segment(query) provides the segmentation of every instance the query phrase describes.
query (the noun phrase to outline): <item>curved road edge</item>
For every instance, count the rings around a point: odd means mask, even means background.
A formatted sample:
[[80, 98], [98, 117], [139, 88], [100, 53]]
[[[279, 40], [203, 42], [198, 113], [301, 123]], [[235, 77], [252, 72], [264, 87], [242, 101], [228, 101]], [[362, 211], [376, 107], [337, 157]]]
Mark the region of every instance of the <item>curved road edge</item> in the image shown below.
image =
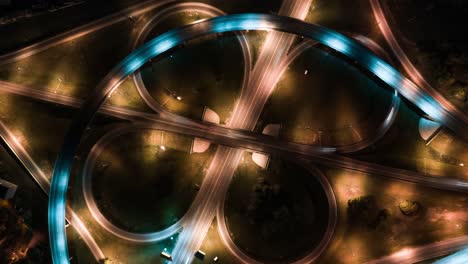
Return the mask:
[[[47, 195], [49, 195], [50, 185], [50, 181], [46, 175], [20, 143], [15, 136], [1, 120], [0, 122], [0, 136], [7, 146], [21, 163], [27, 172], [44, 192]], [[83, 222], [73, 210], [67, 205], [66, 210], [67, 220], [88, 247], [96, 260], [99, 261], [106, 257], [99, 246], [92, 236]]]
[[58, 156], [54, 171], [49, 199], [49, 234], [53, 261], [57, 263], [69, 263], [65, 227], [65, 200], [69, 177], [74, 154], [80, 142], [82, 133], [99, 108], [124, 79], [138, 69], [149, 59], [160, 55], [187, 40], [210, 33], [219, 33], [240, 30], [263, 30], [272, 29], [302, 35], [317, 40], [356, 61], [410, 100], [422, 110], [462, 135], [468, 136], [468, 126], [454, 116], [429, 96], [424, 93], [415, 85], [382, 60], [354, 41], [335, 31], [315, 25], [305, 23], [295, 19], [265, 14], [238, 14], [206, 20], [162, 34], [147, 43], [129, 55], [116, 66], [101, 82], [96, 89], [94, 94], [84, 104], [80, 112], [74, 120], [65, 137], [64, 143]]
[[[151, 18], [143, 27], [134, 41], [133, 50], [142, 44], [152, 29], [163, 20], [170, 16], [181, 12], [185, 12], [195, 10], [212, 17], [225, 15], [226, 13], [215, 7], [207, 4], [196, 2], [189, 2], [185, 3], [181, 3], [170, 6]], [[190, 121], [189, 119], [169, 111], [159, 104], [150, 94], [146, 88], [142, 79], [140, 71], [132, 75], [134, 83], [141, 97], [150, 108], [161, 115], [161, 116], [169, 119], [184, 121]], [[242, 34], [238, 34], [239, 43], [240, 43], [243, 55], [244, 65], [244, 73], [241, 88], [241, 92], [244, 90], [248, 83], [252, 66], [251, 55], [250, 48], [244, 35]]]
[[70, 30], [40, 41], [15, 51], [0, 55], [0, 66], [31, 56], [52, 47], [78, 38], [106, 27], [127, 19], [130, 16], [136, 16], [152, 10], [166, 4], [175, 2], [178, 0], [164, 0], [158, 1], [148, 0], [148, 1], [130, 6], [125, 9], [115, 13]]
[[411, 79], [414, 82], [446, 109], [456, 116], [460, 120], [462, 120], [465, 124], [468, 123], [468, 116], [462, 112], [443, 96], [432, 86], [426, 81], [422, 75], [412, 63], [399, 44], [394, 34], [393, 33], [389, 24], [385, 17], [384, 12], [380, 3], [380, 0], [369, 0], [372, 10], [378, 26], [385, 39], [403, 67], [405, 71]]
[[143, 233], [130, 232], [116, 226], [108, 220], [106, 218], [100, 211], [95, 201], [92, 191], [92, 180], [91, 182], [92, 171], [95, 166], [98, 157], [109, 143], [116, 137], [140, 129], [146, 129], [148, 128], [134, 126], [126, 124], [127, 125], [120, 125], [108, 132], [96, 142], [91, 149], [88, 155], [84, 165], [82, 179], [83, 189], [82, 189], [87, 207], [96, 222], [107, 231], [115, 236], [128, 241], [140, 243], [153, 242], [163, 240], [173, 235], [181, 230], [186, 219], [185, 215], [174, 224], [157, 232]]
[[[328, 217], [329, 219], [325, 233], [321, 241], [314, 249], [298, 260], [290, 263], [297, 264], [304, 264], [314, 262], [326, 249], [333, 236], [337, 221], [337, 217], [338, 213], [336, 200], [334, 192], [327, 178], [317, 167], [305, 162], [301, 162], [301, 166], [305, 167], [314, 177], [317, 176], [317, 178], [324, 189], [326, 194], [329, 206], [329, 212]], [[242, 263], [249, 264], [259, 264], [263, 263], [252, 258], [242, 251], [234, 242], [231, 237], [226, 223], [226, 219], [224, 211], [224, 202], [221, 202], [218, 206], [216, 217], [219, 235], [228, 251]], [[226, 192], [222, 200], [225, 201]]]
[[448, 239], [425, 245], [419, 247], [407, 248], [403, 249], [392, 254], [378, 259], [367, 262], [364, 264], [389, 264], [410, 263], [414, 263], [446, 255], [459, 250], [466, 248], [468, 243], [468, 235], [459, 237]]

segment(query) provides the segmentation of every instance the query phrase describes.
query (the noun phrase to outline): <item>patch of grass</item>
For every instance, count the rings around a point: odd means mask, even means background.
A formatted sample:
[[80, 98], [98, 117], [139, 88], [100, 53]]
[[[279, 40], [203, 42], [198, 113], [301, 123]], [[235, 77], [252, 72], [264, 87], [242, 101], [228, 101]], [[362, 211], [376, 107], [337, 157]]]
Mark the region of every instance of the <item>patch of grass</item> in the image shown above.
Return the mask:
[[44, 12], [43, 14], [20, 20], [10, 24], [0, 26], [0, 34], [3, 36], [8, 36], [8, 38], [3, 38], [0, 44], [0, 52], [4, 53], [24, 46], [71, 29], [126, 8], [130, 5], [135, 4], [139, 0], [110, 0], [105, 2], [91, 1], [85, 1], [84, 3], [53, 12]]
[[458, 138], [448, 131], [442, 131], [427, 147], [425, 141], [420, 137], [418, 126], [420, 115], [408, 107], [405, 102], [402, 102], [395, 122], [384, 137], [370, 148], [352, 156], [360, 159], [392, 167], [416, 171], [430, 175], [454, 177], [465, 179], [468, 174], [466, 166], [459, 166], [466, 158], [466, 151], [462, 151], [464, 144], [462, 140]]
[[53, 105], [40, 103], [23, 97], [9, 94], [2, 94], [0, 97], [0, 102], [2, 106], [0, 109], [0, 117], [2, 120], [13, 133], [17, 139], [36, 162], [45, 171], [47, 175], [51, 175], [52, 167], [59, 149], [63, 141], [64, 135], [70, 124], [73, 114], [70, 110]]
[[[46, 174], [51, 176], [53, 167], [59, 150], [63, 142], [65, 134], [70, 125], [76, 110], [71, 109], [52, 104], [39, 102], [25, 97], [9, 94], [1, 93], [0, 100], [1, 107], [0, 110], [0, 118], [16, 137], [16, 138], [31, 156], [32, 158]], [[111, 120], [99, 117], [93, 121], [93, 125], [102, 125], [107, 123]]]
[[266, 106], [262, 115], [260, 126], [272, 123], [282, 123], [281, 137], [286, 140], [305, 144], [342, 145], [354, 143], [372, 135], [383, 120], [389, 110], [392, 99], [392, 93], [374, 82], [351, 65], [324, 51], [315, 48], [311, 48], [300, 55], [291, 65], [277, 85]]
[[144, 112], [152, 112], [148, 105], [144, 102], [137, 90], [132, 77], [129, 77], [123, 81], [117, 89], [113, 92], [111, 96], [106, 103], [109, 104], [126, 108], [129, 108]]
[[[468, 223], [465, 216], [468, 199], [464, 194], [423, 187], [405, 182], [392, 180], [376, 175], [372, 175], [334, 168], [324, 168], [323, 170], [330, 180], [336, 195], [339, 212], [338, 226], [331, 246], [319, 260], [319, 263], [361, 263], [390, 254], [407, 247], [420, 246], [438, 241], [463, 235], [468, 228]], [[348, 217], [348, 201], [359, 197], [373, 197], [374, 206], [375, 210], [385, 210], [387, 214], [385, 219], [381, 218], [377, 225], [358, 225]], [[416, 216], [407, 216], [402, 213], [399, 206], [401, 202], [407, 200], [419, 202], [422, 211]]]
[[400, 44], [416, 67], [430, 84], [436, 89], [449, 101], [463, 112], [468, 113], [468, 74], [467, 76], [468, 40], [465, 34], [460, 34], [466, 23], [464, 16], [468, 6], [466, 2], [452, 1], [410, 1], [388, 0], [382, 2], [382, 7], [392, 29]]
[[[212, 154], [213, 148], [204, 153], [189, 153], [192, 139], [187, 137], [165, 132], [153, 131], [140, 131], [119, 136], [109, 145], [105, 147], [104, 151], [98, 158], [98, 162], [93, 172], [93, 192], [100, 210], [115, 224], [133, 232], [145, 232], [156, 231], [169, 226], [184, 215], [197, 193], [195, 186], [201, 184], [205, 170], [208, 165]], [[165, 146], [165, 151], [160, 147]]]
[[417, 170], [417, 159], [424, 153], [425, 145], [425, 141], [420, 136], [418, 130], [418, 124], [420, 115], [409, 108], [403, 101], [400, 105], [399, 113], [393, 125], [382, 139], [375, 144], [373, 148], [362, 152], [353, 156], [369, 161], [389, 166], [412, 170]]
[[0, 67], [0, 78], [12, 82], [40, 89], [45, 89], [50, 92], [83, 98], [87, 97], [95, 88], [101, 79], [122, 59], [130, 52], [130, 42], [128, 36], [131, 32], [133, 26], [132, 22], [124, 21], [80, 38], [54, 47], [24, 59]]
[[261, 169], [251, 161], [251, 154], [246, 154], [238, 168], [229, 190], [228, 197], [225, 203], [226, 213], [226, 220], [234, 241], [243, 251], [258, 260], [267, 262], [276, 261], [282, 262], [296, 260], [314, 248], [320, 240], [325, 231], [328, 219], [328, 204], [322, 187], [304, 168], [292, 162], [273, 157], [267, 170]]
[[256, 12], [263, 13], [278, 12], [281, 5], [282, 1], [278, 0], [258, 0], [253, 2], [249, 0], [238, 0], [234, 1], [216, 0], [206, 0], [202, 1], [215, 6], [223, 10], [228, 13], [235, 13]]
[[[238, 38], [233, 35], [219, 37], [213, 36], [193, 41], [183, 48], [160, 60], [154, 62], [148, 67], [142, 68], [142, 77], [147, 88], [156, 101], [171, 111], [191, 118], [200, 119], [206, 106], [218, 113], [223, 123], [229, 117], [242, 84], [243, 72], [243, 57]], [[167, 28], [173, 28], [187, 23], [199, 17], [195, 15], [184, 13], [167, 18], [151, 35], [155, 35]], [[176, 99], [180, 96], [181, 100]]]
[[379, 32], [369, 4], [368, 0], [347, 1], [345, 0], [314, 0], [311, 6], [311, 10], [305, 20], [306, 22], [319, 24], [337, 30], [345, 32], [351, 32], [358, 33], [376, 38]]

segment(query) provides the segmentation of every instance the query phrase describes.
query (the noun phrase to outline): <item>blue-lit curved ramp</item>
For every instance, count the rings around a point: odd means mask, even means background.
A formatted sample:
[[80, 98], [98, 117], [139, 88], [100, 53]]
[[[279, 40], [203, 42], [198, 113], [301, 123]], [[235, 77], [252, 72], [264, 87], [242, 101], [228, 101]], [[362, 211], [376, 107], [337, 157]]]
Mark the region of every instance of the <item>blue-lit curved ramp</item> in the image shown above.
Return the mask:
[[434, 262], [434, 264], [466, 264], [468, 261], [468, 247], [467, 249], [461, 250], [453, 254]]
[[429, 95], [424, 92], [388, 64], [379, 58], [366, 48], [354, 40], [332, 30], [291, 18], [267, 14], [238, 14], [218, 17], [175, 29], [158, 36], [130, 54], [115, 67], [100, 83], [95, 92], [84, 104], [67, 133], [61, 150], [56, 161], [49, 198], [49, 231], [53, 263], [69, 263], [65, 226], [65, 199], [73, 158], [82, 135], [86, 127], [102, 104], [121, 82], [150, 59], [160, 56], [165, 52], [183, 43], [188, 40], [210, 34], [244, 30], [275, 30], [299, 35], [316, 40], [355, 61], [391, 87], [395, 89], [404, 97], [410, 101], [435, 120], [450, 128], [461, 136], [468, 137], [468, 125], [449, 112]]

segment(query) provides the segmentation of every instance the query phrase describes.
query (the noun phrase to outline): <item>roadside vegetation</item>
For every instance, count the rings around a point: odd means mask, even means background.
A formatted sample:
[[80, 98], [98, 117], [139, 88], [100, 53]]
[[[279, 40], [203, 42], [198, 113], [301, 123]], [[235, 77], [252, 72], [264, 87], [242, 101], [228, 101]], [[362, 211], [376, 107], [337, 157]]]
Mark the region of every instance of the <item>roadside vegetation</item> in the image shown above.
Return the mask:
[[99, 157], [93, 170], [93, 191], [98, 207], [109, 220], [121, 228], [133, 232], [154, 232], [170, 226], [183, 216], [188, 209], [197, 193], [197, 186], [200, 186], [214, 149], [213, 147], [204, 153], [190, 153], [192, 139], [181, 135], [158, 131], [140, 130], [138, 131], [124, 134], [112, 140], [111, 145], [104, 146], [104, 150]]
[[415, 66], [429, 82], [447, 99], [461, 110], [468, 114], [468, 76], [467, 72], [468, 56], [468, 36], [462, 33], [466, 24], [464, 11], [468, 9], [468, 2], [452, 0], [443, 1], [431, 0], [427, 1], [415, 0], [408, 1], [394, 0], [382, 1], [384, 10], [399, 43], [404, 49]]
[[468, 203], [468, 198], [463, 194], [424, 187], [405, 182], [388, 179], [377, 175], [372, 175], [334, 168], [322, 168], [332, 184], [337, 200], [339, 212], [339, 218], [334, 240], [327, 251], [319, 258], [318, 263], [361, 263], [391, 254], [408, 247], [421, 246], [446, 239], [464, 235], [468, 227], [468, 223], [466, 215], [466, 207]]
[[348, 145], [374, 135], [377, 127], [381, 125], [390, 108], [393, 96], [390, 90], [380, 86], [351, 65], [346, 62], [323, 50], [312, 47], [307, 50], [294, 61], [285, 72], [267, 103], [258, 126], [259, 130], [268, 124], [281, 124], [280, 138], [299, 143], [327, 146]]
[[328, 203], [323, 188], [314, 177], [306, 169], [295, 163], [278, 157], [273, 157], [267, 170], [262, 169], [252, 162], [250, 153], [246, 153], [236, 172], [235, 176], [231, 184], [225, 204], [226, 218], [227, 224], [233, 240], [239, 248], [256, 260], [264, 262], [287, 262], [296, 260], [310, 251], [319, 243], [326, 229], [328, 221]]

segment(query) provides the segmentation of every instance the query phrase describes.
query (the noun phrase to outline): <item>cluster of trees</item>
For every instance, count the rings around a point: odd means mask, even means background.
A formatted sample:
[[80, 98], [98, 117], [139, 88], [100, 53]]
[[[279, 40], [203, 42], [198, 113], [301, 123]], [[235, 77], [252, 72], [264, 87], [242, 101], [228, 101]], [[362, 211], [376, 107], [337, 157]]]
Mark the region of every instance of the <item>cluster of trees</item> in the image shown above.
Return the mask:
[[468, 111], [468, 35], [464, 34], [468, 9], [468, 1], [464, 0], [391, 0], [386, 6], [391, 12], [396, 23], [392, 26], [396, 32], [401, 32], [400, 43], [412, 43], [407, 46], [415, 47], [416, 54], [410, 54], [417, 67], [434, 87], [438, 89], [450, 101], [464, 111]]
[[13, 263], [20, 258], [21, 254], [24, 250], [32, 236], [32, 232], [24, 222], [22, 218], [20, 217], [9, 201], [4, 200], [0, 200], [0, 263]]
[[460, 162], [460, 160], [448, 155], [446, 155], [437, 151], [431, 147], [429, 147], [428, 150], [432, 157], [434, 159], [444, 163], [454, 165], [458, 165]]
[[277, 236], [286, 232], [291, 232], [293, 228], [291, 219], [294, 217], [294, 211], [292, 206], [289, 201], [288, 196], [282, 191], [280, 186], [276, 184], [272, 184], [263, 177], [260, 177], [257, 182], [253, 187], [254, 191], [250, 198], [250, 203], [247, 210], [247, 214], [251, 223], [261, 228], [263, 237], [266, 239]]
[[[466, 21], [465, 17], [468, 10], [468, 2], [463, 0], [415, 0], [409, 1], [399, 0], [398, 3], [403, 12], [410, 18], [405, 21], [400, 17], [401, 24], [399, 29], [406, 33], [409, 38], [414, 41], [420, 54], [418, 58], [419, 63], [418, 67], [422, 69], [427, 68], [426, 77], [431, 78], [435, 87], [439, 89], [450, 100], [464, 110], [468, 110], [468, 36], [464, 34], [465, 30]], [[394, 13], [398, 16], [402, 12]]]
[[468, 45], [468, 41], [462, 43], [447, 41], [421, 41], [416, 44], [423, 54], [427, 54], [421, 59], [434, 66], [434, 78], [436, 82], [436, 86], [447, 96], [452, 99], [468, 111], [468, 75], [467, 71], [468, 59], [468, 48], [460, 46], [463, 45]]
[[354, 225], [362, 227], [366, 227], [374, 229], [385, 222], [389, 216], [389, 210], [385, 209], [378, 208], [376, 201], [374, 196], [371, 195], [367, 196], [362, 196], [352, 199], [348, 200], [348, 204], [347, 213], [349, 222]]
[[36, 245], [32, 248], [28, 248], [30, 242], [33, 235], [31, 228], [26, 224], [24, 219], [16, 209], [12, 206], [11, 201], [4, 200], [0, 200], [0, 264], [7, 264], [14, 263], [18, 264], [49, 263], [51, 262], [49, 252], [49, 250], [46, 245], [40, 244]]
[[421, 207], [419, 203], [415, 201], [405, 200], [401, 202], [400, 202], [399, 206], [401, 213], [407, 216], [414, 216], [418, 215], [421, 210]]
[[[361, 227], [366, 227], [371, 229], [375, 229], [379, 227], [384, 225], [390, 216], [390, 211], [385, 208], [379, 208], [373, 195], [366, 196], [361, 196], [348, 200], [348, 206], [347, 211], [348, 221], [353, 225]], [[409, 217], [413, 217], [419, 215], [422, 207], [418, 201], [403, 200], [399, 204], [399, 208], [402, 214]]]

